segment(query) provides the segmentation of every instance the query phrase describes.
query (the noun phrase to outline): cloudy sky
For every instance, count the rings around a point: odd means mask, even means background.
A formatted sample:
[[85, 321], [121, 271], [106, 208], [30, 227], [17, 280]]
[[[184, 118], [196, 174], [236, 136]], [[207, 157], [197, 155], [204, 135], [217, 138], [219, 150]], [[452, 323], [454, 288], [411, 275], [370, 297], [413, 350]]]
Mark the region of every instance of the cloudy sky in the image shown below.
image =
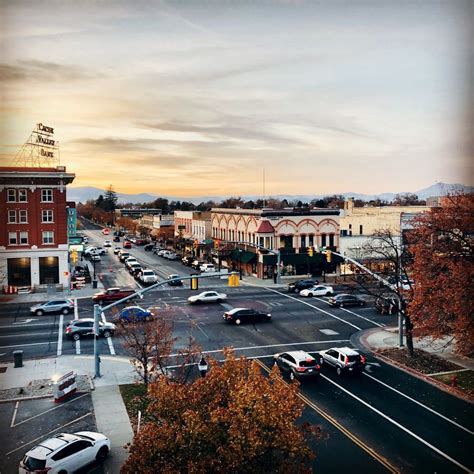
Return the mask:
[[3, 97], [0, 106], [1, 164], [9, 163], [39, 121], [55, 129], [55, 138], [60, 141], [60, 162], [76, 174], [75, 186], [114, 186], [118, 192], [147, 192], [173, 196], [234, 195], [262, 193], [262, 172], [265, 168], [267, 194], [315, 194], [341, 192], [379, 193], [393, 191], [415, 191], [439, 181], [472, 184], [471, 78], [472, 8], [471, 0], [418, 1], [215, 1], [211, 0], [151, 1], [44, 1], [0, 0], [0, 85]]

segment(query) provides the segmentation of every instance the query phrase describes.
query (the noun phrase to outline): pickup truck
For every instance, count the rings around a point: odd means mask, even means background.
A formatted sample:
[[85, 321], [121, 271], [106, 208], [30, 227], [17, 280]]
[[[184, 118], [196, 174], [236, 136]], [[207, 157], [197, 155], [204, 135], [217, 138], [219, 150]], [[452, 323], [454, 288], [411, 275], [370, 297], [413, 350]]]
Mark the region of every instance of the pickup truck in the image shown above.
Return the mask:
[[130, 288], [122, 288], [114, 287], [95, 294], [92, 298], [95, 303], [101, 304], [114, 302], [131, 295], [136, 291]]

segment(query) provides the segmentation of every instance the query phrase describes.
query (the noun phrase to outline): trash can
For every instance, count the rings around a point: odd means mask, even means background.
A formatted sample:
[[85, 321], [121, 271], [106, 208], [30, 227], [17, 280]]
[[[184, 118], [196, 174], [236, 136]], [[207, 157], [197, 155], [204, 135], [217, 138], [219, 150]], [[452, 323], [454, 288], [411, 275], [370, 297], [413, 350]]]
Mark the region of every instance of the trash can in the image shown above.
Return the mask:
[[97, 289], [98, 284], [97, 280], [93, 280], [92, 283], [92, 287], [95, 289]]
[[14, 361], [14, 368], [18, 368], [23, 367], [22, 358], [23, 360], [23, 351], [21, 350], [16, 350], [18, 351], [13, 351]]

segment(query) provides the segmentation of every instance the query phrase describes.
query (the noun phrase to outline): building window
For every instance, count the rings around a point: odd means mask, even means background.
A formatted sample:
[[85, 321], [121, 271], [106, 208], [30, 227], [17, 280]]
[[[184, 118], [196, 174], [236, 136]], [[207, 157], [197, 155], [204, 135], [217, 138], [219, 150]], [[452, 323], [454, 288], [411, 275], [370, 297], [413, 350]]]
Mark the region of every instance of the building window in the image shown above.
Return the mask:
[[42, 243], [45, 244], [53, 244], [54, 242], [54, 232], [50, 231], [43, 231], [42, 234]]
[[341, 229], [341, 236], [347, 236], [348, 234], [347, 235], [347, 230]]
[[15, 189], [8, 189], [7, 192], [7, 201], [10, 202], [16, 202], [16, 193]]
[[352, 228], [352, 224], [349, 224], [349, 230], [353, 229]]
[[41, 201], [44, 202], [53, 202], [53, 190], [51, 189], [42, 189], [41, 197]]
[[361, 225], [359, 226], [360, 234], [361, 235], [363, 235], [363, 225]]
[[8, 213], [8, 223], [16, 223], [16, 211], [14, 210], [9, 210]]
[[49, 223], [53, 222], [53, 210], [42, 210], [42, 223]]
[[25, 189], [19, 189], [18, 192], [18, 201], [21, 202], [27, 202], [27, 190]]
[[27, 245], [28, 243], [28, 232], [20, 232], [20, 245]]
[[20, 210], [19, 213], [19, 223], [28, 223], [28, 211], [26, 210]]
[[9, 241], [9, 245], [16, 245], [17, 243], [17, 233], [15, 232], [10, 232], [8, 233]]
[[321, 246], [325, 247], [327, 244], [327, 236], [326, 234], [322, 234], [321, 237]]

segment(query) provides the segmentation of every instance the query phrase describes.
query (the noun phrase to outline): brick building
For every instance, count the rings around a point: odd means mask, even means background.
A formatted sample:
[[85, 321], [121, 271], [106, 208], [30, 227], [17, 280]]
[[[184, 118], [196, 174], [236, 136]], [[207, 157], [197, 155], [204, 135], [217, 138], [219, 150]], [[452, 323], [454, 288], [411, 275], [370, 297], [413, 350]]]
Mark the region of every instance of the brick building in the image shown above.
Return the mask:
[[0, 167], [0, 282], [2, 286], [11, 285], [19, 287], [37, 287], [41, 285], [56, 284], [68, 285], [68, 277], [64, 273], [69, 271], [68, 260], [68, 210], [66, 202], [66, 186], [74, 181], [75, 174], [67, 173], [64, 165], [50, 168]]

